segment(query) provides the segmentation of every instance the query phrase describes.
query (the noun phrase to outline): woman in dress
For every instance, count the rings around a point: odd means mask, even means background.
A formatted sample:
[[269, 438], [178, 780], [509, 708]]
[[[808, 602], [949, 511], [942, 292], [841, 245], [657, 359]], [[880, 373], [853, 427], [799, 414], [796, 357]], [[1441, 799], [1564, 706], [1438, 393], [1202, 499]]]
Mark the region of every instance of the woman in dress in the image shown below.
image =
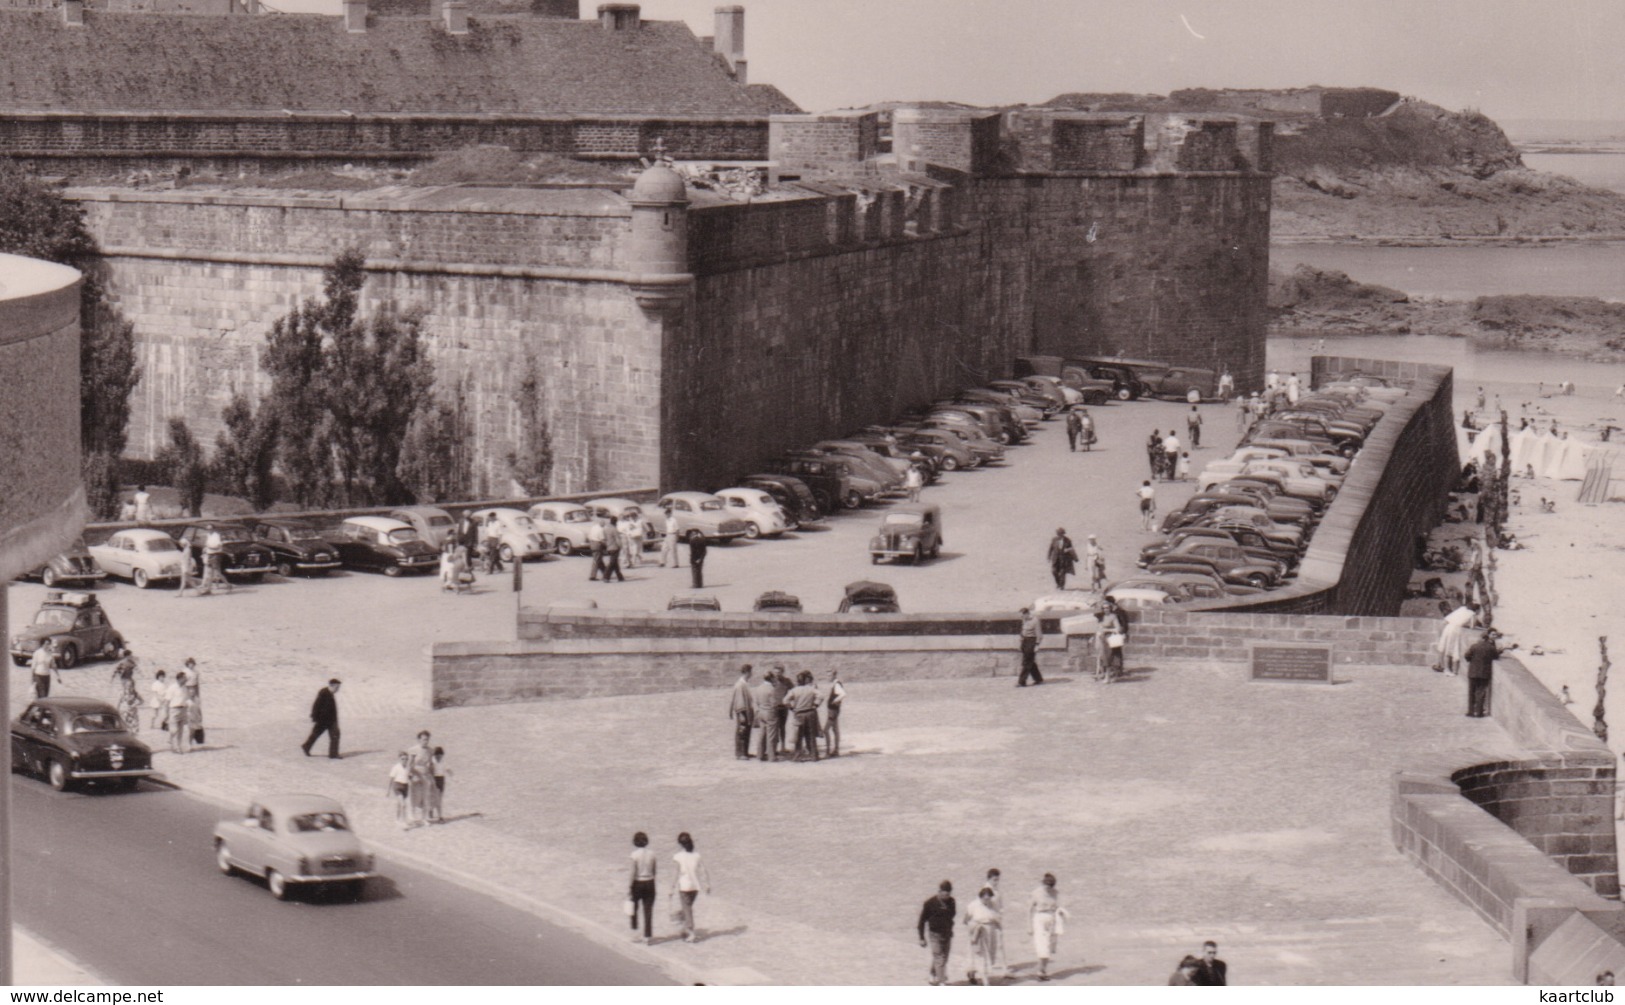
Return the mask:
[[994, 890], [990, 887], [984, 886], [979, 892], [977, 900], [968, 905], [961, 920], [967, 927], [972, 959], [969, 976], [973, 983], [978, 982], [985, 986], [990, 984], [995, 960], [998, 956], [1002, 933], [1002, 919], [994, 904]]
[[676, 912], [680, 921], [684, 942], [697, 942], [697, 931], [694, 915], [694, 904], [700, 891], [710, 894], [710, 885], [708, 873], [690, 835], [685, 831], [676, 837], [681, 850], [674, 855], [675, 872], [670, 894], [678, 900]]
[[124, 723], [130, 732], [140, 732], [140, 712], [143, 702], [136, 688], [134, 677], [138, 662], [127, 647], [120, 650], [121, 659], [112, 672], [112, 679], [117, 690], [116, 703]]
[[432, 802], [431, 794], [434, 788], [433, 775], [433, 749], [430, 743], [431, 733], [426, 730], [417, 733], [417, 743], [407, 751], [409, 778], [408, 784], [409, 826], [421, 826], [429, 819]]
[[1038, 978], [1041, 982], [1051, 980], [1047, 969], [1056, 949], [1058, 936], [1062, 931], [1062, 921], [1067, 912], [1061, 907], [1056, 889], [1056, 879], [1053, 874], [1045, 873], [1041, 885], [1032, 892], [1029, 902], [1030, 925], [1039, 966]]

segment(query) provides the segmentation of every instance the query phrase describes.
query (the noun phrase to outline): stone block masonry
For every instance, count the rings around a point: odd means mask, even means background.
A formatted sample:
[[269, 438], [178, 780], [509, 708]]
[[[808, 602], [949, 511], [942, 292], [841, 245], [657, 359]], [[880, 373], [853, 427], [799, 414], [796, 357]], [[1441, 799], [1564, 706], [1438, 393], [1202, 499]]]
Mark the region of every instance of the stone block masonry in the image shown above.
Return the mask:
[[[1435, 661], [1434, 644], [1440, 631], [1437, 619], [1232, 612], [1211, 612], [1148, 609], [1130, 613], [1131, 628], [1124, 661], [1130, 666], [1141, 664], [1155, 667], [1171, 661], [1197, 660], [1206, 663], [1248, 663], [1252, 644], [1330, 646], [1333, 666], [1368, 665], [1429, 667]], [[1082, 637], [1071, 640], [1075, 653], [1092, 644], [1091, 639]]]

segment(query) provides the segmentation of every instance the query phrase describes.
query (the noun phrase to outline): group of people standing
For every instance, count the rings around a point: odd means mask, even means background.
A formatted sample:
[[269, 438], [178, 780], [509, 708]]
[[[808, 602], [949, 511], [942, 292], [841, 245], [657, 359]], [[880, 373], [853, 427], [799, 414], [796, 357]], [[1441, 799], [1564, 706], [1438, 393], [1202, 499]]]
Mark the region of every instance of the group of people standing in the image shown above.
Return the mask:
[[[1162, 481], [1189, 480], [1191, 460], [1188, 451], [1182, 451], [1180, 440], [1171, 428], [1164, 436], [1160, 430], [1154, 430], [1147, 440], [1147, 453], [1152, 479]], [[1188, 426], [1189, 434], [1194, 440], [1199, 438], [1200, 415], [1196, 410], [1196, 406], [1192, 406], [1192, 412], [1197, 424]]]
[[[744, 663], [731, 693], [728, 714], [734, 725], [734, 747], [736, 760], [778, 761], [781, 757], [798, 761], [819, 761], [818, 738], [825, 738], [825, 757], [840, 756], [840, 718], [847, 692], [837, 670], [829, 670], [827, 691], [821, 694], [810, 671], [799, 671], [793, 682], [783, 664], [774, 664], [757, 684], [752, 685], [753, 666]], [[818, 712], [821, 706], [825, 710], [822, 723]]]
[[[150, 726], [168, 732], [170, 750], [178, 754], [184, 754], [194, 747], [203, 745], [206, 737], [201, 696], [201, 673], [194, 658], [188, 657], [172, 680], [164, 669], [155, 670], [151, 687], [151, 700], [147, 704], [152, 710]], [[117, 700], [122, 711], [139, 707], [141, 702], [135, 683], [137, 660], [126, 647], [113, 673], [113, 680], [119, 691]]]
[[390, 768], [387, 791], [395, 806], [397, 822], [406, 830], [429, 824], [444, 822], [443, 805], [446, 782], [451, 770], [446, 766], [444, 747], [431, 745], [431, 732], [424, 730], [417, 733], [415, 745], [399, 752], [397, 762]]
[[[999, 885], [1001, 877], [1000, 870], [990, 868], [975, 900], [959, 915], [951, 881], [944, 879], [935, 894], [924, 902], [915, 925], [920, 945], [932, 951], [928, 982], [934, 987], [948, 983], [949, 963], [956, 922], [965, 926], [970, 955], [967, 971], [968, 983], [990, 985], [995, 978], [1009, 975], [1014, 969], [1006, 956], [1005, 907]], [[1055, 875], [1046, 872], [1026, 901], [1027, 924], [1037, 961], [1037, 980], [1048, 981], [1052, 976], [1049, 969], [1069, 915], [1061, 903]]]

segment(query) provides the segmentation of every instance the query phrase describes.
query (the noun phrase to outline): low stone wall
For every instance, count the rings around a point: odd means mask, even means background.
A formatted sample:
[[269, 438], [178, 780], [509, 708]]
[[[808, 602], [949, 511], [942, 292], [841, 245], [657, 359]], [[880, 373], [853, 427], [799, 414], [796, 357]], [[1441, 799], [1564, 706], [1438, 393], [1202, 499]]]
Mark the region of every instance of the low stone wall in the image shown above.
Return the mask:
[[1518, 979], [1541, 983], [1593, 983], [1597, 971], [1625, 966], [1614, 829], [1613, 796], [1616, 772], [1613, 755], [1516, 660], [1504, 658], [1497, 666], [1491, 706], [1493, 718], [1530, 756], [1513, 761], [1468, 750], [1446, 751], [1394, 774], [1391, 814], [1394, 845], [1439, 884], [1475, 910], [1511, 942], [1513, 972]]
[[[1003, 636], [1011, 646], [1020, 628], [1019, 616], [978, 613], [910, 614], [774, 614], [731, 612], [652, 612], [636, 610], [558, 610], [542, 607], [521, 607], [518, 617], [518, 638], [523, 641], [543, 641], [559, 639], [688, 638], [760, 638], [860, 636]], [[1047, 633], [1059, 632], [1059, 619], [1042, 620]]]
[[1130, 664], [1186, 660], [1241, 663], [1249, 661], [1251, 643], [1290, 644], [1322, 643], [1332, 646], [1333, 663], [1397, 666], [1431, 666], [1435, 661], [1434, 644], [1440, 631], [1437, 619], [1233, 612], [1211, 612], [1149, 609], [1130, 614], [1131, 626], [1125, 658]]

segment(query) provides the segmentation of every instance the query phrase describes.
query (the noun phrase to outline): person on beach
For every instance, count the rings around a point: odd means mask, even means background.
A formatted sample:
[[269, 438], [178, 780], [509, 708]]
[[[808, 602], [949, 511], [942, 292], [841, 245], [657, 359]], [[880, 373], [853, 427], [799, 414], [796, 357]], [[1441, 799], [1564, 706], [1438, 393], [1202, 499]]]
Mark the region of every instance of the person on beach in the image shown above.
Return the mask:
[[676, 837], [681, 850], [673, 856], [676, 871], [671, 890], [672, 895], [678, 900], [677, 912], [680, 919], [683, 941], [693, 943], [697, 941], [697, 929], [694, 909], [695, 901], [702, 890], [708, 895], [711, 891], [709, 875], [689, 833], [684, 831]]
[[[657, 894], [657, 856], [648, 848], [649, 840], [646, 833], [639, 831], [633, 835], [634, 850], [631, 854], [630, 883], [628, 898], [628, 914], [634, 942], [648, 943], [652, 938], [652, 916]], [[642, 912], [643, 921], [641, 938], [637, 933], [639, 908]]]

